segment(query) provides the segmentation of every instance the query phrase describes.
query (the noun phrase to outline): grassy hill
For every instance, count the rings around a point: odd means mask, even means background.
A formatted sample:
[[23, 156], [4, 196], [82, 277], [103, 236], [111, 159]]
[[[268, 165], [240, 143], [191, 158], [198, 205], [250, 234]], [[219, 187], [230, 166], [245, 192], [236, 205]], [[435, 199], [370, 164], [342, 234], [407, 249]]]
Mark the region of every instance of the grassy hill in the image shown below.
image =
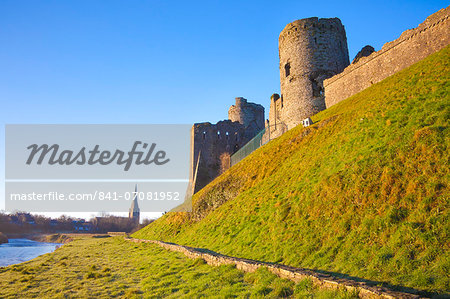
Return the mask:
[[449, 91], [450, 67], [450, 47], [439, 52], [350, 98], [314, 116], [315, 125], [307, 128], [297, 127], [254, 152], [196, 194], [193, 199], [194, 212], [190, 213], [169, 213], [133, 235], [138, 238], [156, 239], [205, 248], [229, 255], [324, 270], [431, 291], [447, 292], [449, 288], [450, 257], [449, 252], [449, 132], [450, 102]]

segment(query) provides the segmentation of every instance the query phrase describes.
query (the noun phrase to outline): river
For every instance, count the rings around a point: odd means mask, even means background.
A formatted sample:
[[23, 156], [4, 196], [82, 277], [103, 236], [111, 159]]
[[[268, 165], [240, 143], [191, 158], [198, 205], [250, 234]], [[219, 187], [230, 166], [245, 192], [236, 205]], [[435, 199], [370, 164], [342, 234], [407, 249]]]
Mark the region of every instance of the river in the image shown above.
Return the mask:
[[53, 251], [62, 244], [58, 243], [49, 243], [39, 242], [27, 239], [9, 239], [9, 243], [5, 243], [0, 245], [0, 267], [6, 266], [10, 265], [24, 262], [35, 258], [39, 256]]

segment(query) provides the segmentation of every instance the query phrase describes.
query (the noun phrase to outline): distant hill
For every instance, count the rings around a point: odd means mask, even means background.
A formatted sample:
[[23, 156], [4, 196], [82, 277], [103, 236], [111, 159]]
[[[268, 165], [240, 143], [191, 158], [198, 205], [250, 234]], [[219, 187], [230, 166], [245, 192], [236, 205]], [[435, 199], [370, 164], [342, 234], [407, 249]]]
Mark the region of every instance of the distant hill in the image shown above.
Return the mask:
[[194, 211], [190, 213], [169, 213], [133, 235], [138, 238], [156, 239], [210, 249], [224, 254], [329, 271], [426, 290], [444, 292], [449, 290], [450, 254], [449, 184], [450, 46], [439, 52], [330, 108], [314, 116], [315, 125], [307, 128], [297, 127], [259, 149], [212, 182], [193, 197]]

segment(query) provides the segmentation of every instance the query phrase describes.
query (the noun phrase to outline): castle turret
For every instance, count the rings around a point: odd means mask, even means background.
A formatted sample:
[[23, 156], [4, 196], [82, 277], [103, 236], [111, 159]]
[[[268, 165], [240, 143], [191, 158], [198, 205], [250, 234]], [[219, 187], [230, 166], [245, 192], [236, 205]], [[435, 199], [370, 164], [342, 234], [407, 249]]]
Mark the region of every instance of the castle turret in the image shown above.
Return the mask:
[[233, 122], [238, 122], [243, 125], [246, 130], [250, 132], [250, 134], [254, 135], [263, 129], [265, 125], [264, 112], [264, 107], [261, 105], [253, 103], [248, 103], [246, 99], [242, 97], [237, 97], [235, 105], [232, 105], [229, 109], [228, 114], [228, 118]]
[[249, 141], [265, 127], [264, 114], [264, 106], [249, 102], [244, 97], [237, 97], [235, 104], [230, 107], [228, 113], [229, 119], [213, 124], [208, 122], [194, 124], [191, 131], [190, 183], [194, 194], [195, 193], [229, 168], [231, 164], [231, 156]]
[[276, 113], [271, 111], [269, 120], [271, 125], [277, 122], [284, 122], [290, 129], [301, 123], [303, 119], [309, 117], [326, 108], [324, 99], [323, 80], [341, 72], [349, 63], [349, 59], [345, 29], [338, 18], [320, 19], [314, 17], [295, 21], [287, 25], [279, 37], [279, 45], [281, 97], [271, 97], [271, 107], [277, 107]]

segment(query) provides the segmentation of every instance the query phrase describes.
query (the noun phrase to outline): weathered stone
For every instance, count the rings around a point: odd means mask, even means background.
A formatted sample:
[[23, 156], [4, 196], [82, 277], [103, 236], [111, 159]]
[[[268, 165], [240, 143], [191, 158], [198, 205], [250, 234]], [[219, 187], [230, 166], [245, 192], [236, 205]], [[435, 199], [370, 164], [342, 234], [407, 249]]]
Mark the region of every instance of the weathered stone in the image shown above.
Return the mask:
[[247, 272], [253, 272], [261, 267], [265, 267], [271, 272], [279, 277], [293, 281], [298, 282], [306, 278], [311, 280], [313, 284], [322, 288], [337, 289], [344, 288], [350, 291], [357, 291], [360, 298], [410, 298], [412, 299], [421, 298], [418, 294], [396, 291], [385, 287], [377, 286], [378, 282], [371, 282], [366, 280], [362, 281], [358, 281], [348, 278], [341, 278], [307, 269], [246, 259], [223, 255], [212, 251], [204, 252], [206, 250], [154, 240], [148, 240], [129, 238], [127, 240], [137, 243], [141, 242], [156, 244], [168, 250], [180, 252], [184, 254], [189, 258], [193, 259], [202, 258], [208, 265], [217, 266], [231, 264], [235, 264], [237, 269]]
[[191, 156], [190, 179], [194, 194], [229, 168], [231, 155], [237, 151], [250, 140], [259, 132], [264, 129], [265, 124], [264, 119], [264, 107], [260, 105], [252, 103], [248, 103], [245, 98], [239, 97], [236, 100], [236, 104], [231, 106], [229, 110], [229, 120], [220, 121], [216, 124], [212, 124], [208, 122], [194, 124], [191, 130]]
[[279, 37], [279, 44], [281, 97], [272, 97], [270, 107], [269, 124], [285, 123], [288, 129], [295, 127], [304, 119], [320, 111], [325, 109], [325, 104], [323, 90], [323, 80], [341, 72], [349, 63], [346, 34], [344, 27], [338, 18], [320, 19], [314, 17], [295, 21], [287, 25]]
[[230, 107], [228, 113], [228, 118], [233, 122], [237, 122], [243, 125], [245, 129], [245, 133], [252, 137], [257, 133], [263, 129], [265, 125], [264, 112], [264, 107], [261, 105], [253, 103], [248, 103], [246, 99], [239, 96], [236, 100], [236, 104]]
[[265, 127], [266, 131], [262, 140], [270, 140], [282, 134], [316, 113], [353, 95], [439, 50], [448, 45], [450, 40], [449, 23], [449, 8], [445, 8], [427, 18], [418, 28], [406, 31], [395, 41], [385, 44], [380, 51], [374, 53], [372, 47], [366, 46], [357, 55], [353, 63], [349, 65], [347, 43], [345, 29], [338, 18], [325, 19], [309, 18], [295, 21], [287, 25], [279, 36], [280, 77], [281, 95], [276, 94], [272, 95], [270, 103], [269, 122], [264, 122], [264, 108], [260, 105], [249, 103], [243, 97], [236, 98], [236, 104], [229, 108], [229, 120], [219, 122], [215, 125], [208, 123], [195, 124], [192, 129], [191, 138], [191, 177], [192, 191], [196, 192], [229, 168], [231, 155], [243, 146]]
[[362, 57], [366, 57], [372, 54], [375, 50], [372, 46], [368, 45], [366, 45], [359, 51], [352, 62], [352, 64], [353, 64], [359, 61]]
[[368, 56], [360, 58], [356, 63], [350, 65], [342, 72], [324, 81], [326, 107], [328, 108], [343, 100], [400, 71], [449, 45], [450, 41], [450, 27], [449, 20], [450, 8], [448, 7], [431, 15], [421, 24], [416, 28], [403, 32], [399, 38], [391, 42], [386, 43], [380, 51], [375, 52]]

